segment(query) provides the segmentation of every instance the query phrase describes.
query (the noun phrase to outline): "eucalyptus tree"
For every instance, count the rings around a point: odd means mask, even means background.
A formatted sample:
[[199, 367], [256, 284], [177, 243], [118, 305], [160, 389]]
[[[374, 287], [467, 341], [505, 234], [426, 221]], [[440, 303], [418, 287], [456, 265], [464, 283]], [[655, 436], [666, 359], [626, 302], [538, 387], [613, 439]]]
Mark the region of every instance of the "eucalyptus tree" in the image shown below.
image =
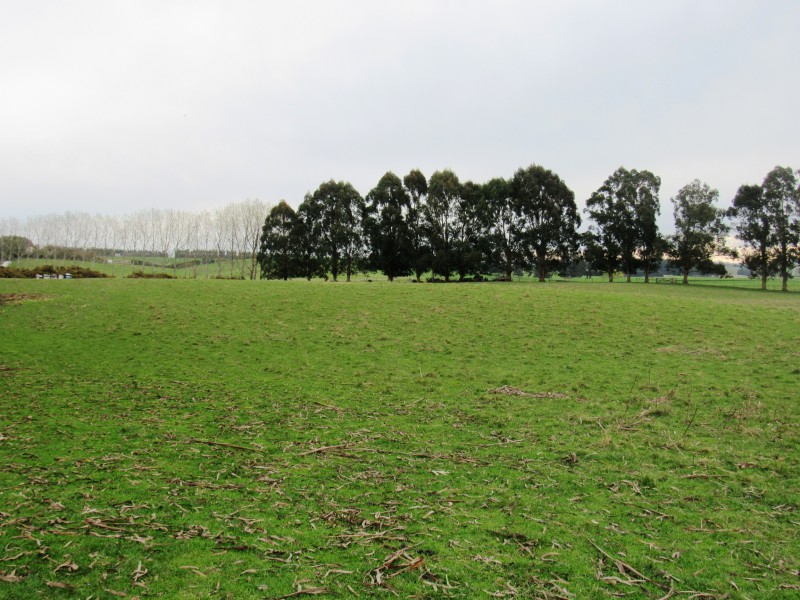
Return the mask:
[[293, 252], [293, 231], [295, 230], [297, 217], [296, 212], [282, 199], [279, 204], [273, 207], [264, 222], [260, 239], [260, 245], [257, 259], [260, 266], [262, 278], [286, 280], [292, 276], [294, 267]]
[[668, 242], [658, 229], [657, 218], [660, 213], [660, 204], [657, 191], [660, 187], [660, 178], [658, 183], [654, 188], [648, 183], [639, 188], [639, 195], [636, 212], [641, 235], [639, 247], [636, 256], [639, 268], [643, 271], [644, 283], [649, 283], [650, 275], [659, 269], [662, 263], [665, 253], [668, 248]]
[[318, 238], [320, 251], [335, 282], [341, 272], [345, 272], [347, 281], [350, 281], [352, 273], [360, 267], [365, 255], [365, 246], [362, 226], [365, 207], [364, 200], [350, 183], [331, 180], [324, 183], [312, 194], [307, 194], [305, 201], [309, 206], [309, 214], [314, 216], [312, 231]]
[[788, 280], [791, 276], [791, 272], [800, 257], [800, 191], [798, 184], [797, 174], [792, 168], [776, 166], [765, 178], [762, 186], [767, 203], [771, 212], [776, 244], [773, 251], [773, 255], [782, 284], [781, 291], [788, 291]]
[[696, 269], [703, 273], [715, 272], [712, 256], [716, 253], [726, 251], [724, 238], [729, 229], [725, 221], [725, 211], [715, 207], [719, 197], [719, 191], [696, 179], [690, 183], [682, 187], [672, 199], [675, 227], [675, 233], [668, 238], [669, 246], [670, 265], [680, 270], [684, 284], [688, 284], [689, 271]]
[[799, 246], [800, 226], [800, 195], [798, 191], [796, 173], [787, 167], [775, 167], [765, 178], [762, 185], [745, 185], [740, 187], [728, 212], [728, 216], [732, 219], [739, 239], [746, 245], [741, 254], [742, 263], [761, 279], [761, 289], [765, 291], [768, 276], [781, 275], [782, 290], [787, 291], [791, 269], [796, 263], [800, 254]]
[[512, 205], [514, 219], [511, 227], [514, 238], [518, 241], [524, 266], [531, 271], [537, 273], [539, 281], [543, 281], [561, 264], [568, 263], [579, 247], [577, 229], [581, 223], [573, 193], [557, 174], [538, 165], [517, 169], [511, 183]]
[[727, 215], [732, 220], [737, 236], [745, 245], [744, 249], [739, 253], [741, 264], [747, 268], [761, 280], [761, 290], [767, 290], [767, 279], [776, 273], [776, 265], [770, 254], [776, 239], [772, 224], [771, 216], [764, 192], [760, 185], [744, 185], [739, 187]]
[[324, 276], [328, 270], [319, 234], [321, 216], [320, 205], [313, 201], [311, 194], [306, 194], [305, 198], [298, 208], [291, 233], [290, 245], [293, 251], [294, 274], [310, 280], [317, 276]]
[[483, 191], [483, 187], [468, 180], [461, 185], [461, 189], [455, 204], [455, 217], [452, 232], [451, 256], [453, 268], [458, 274], [460, 281], [464, 281], [469, 275], [479, 275], [486, 263], [485, 256], [489, 253], [486, 245], [488, 234], [487, 213]]
[[402, 180], [409, 197], [409, 208], [406, 219], [408, 231], [408, 248], [410, 265], [417, 281], [420, 281], [421, 277], [431, 266], [431, 251], [425, 227], [424, 210], [426, 204], [428, 191], [428, 183], [422, 172], [417, 169], [412, 169]]
[[656, 219], [660, 212], [659, 200], [660, 178], [648, 171], [628, 170], [620, 166], [587, 201], [586, 211], [594, 222], [587, 240], [589, 247], [589, 255], [597, 259], [601, 255], [611, 283], [616, 268], [622, 268], [628, 281], [639, 266], [644, 268], [647, 281], [652, 265], [659, 261], [663, 248], [663, 242], [658, 230]]
[[366, 195], [366, 209], [364, 223], [365, 234], [369, 241], [371, 266], [382, 271], [391, 282], [395, 277], [407, 275], [411, 270], [411, 234], [407, 220], [411, 206], [411, 199], [401, 180], [393, 173], [387, 172], [381, 178], [376, 186]]
[[514, 234], [516, 219], [513, 208], [513, 187], [510, 181], [500, 177], [494, 178], [483, 184], [483, 192], [486, 220], [488, 227], [486, 240], [487, 244], [489, 263], [498, 269], [510, 280], [515, 269], [522, 265], [521, 258], [522, 253], [518, 237]]
[[428, 200], [423, 210], [423, 217], [432, 256], [431, 265], [434, 276], [439, 275], [443, 276], [446, 282], [450, 280], [450, 276], [454, 269], [452, 253], [452, 246], [453, 236], [457, 221], [457, 204], [460, 200], [462, 188], [458, 178], [452, 170], [444, 170], [433, 173], [428, 183]]

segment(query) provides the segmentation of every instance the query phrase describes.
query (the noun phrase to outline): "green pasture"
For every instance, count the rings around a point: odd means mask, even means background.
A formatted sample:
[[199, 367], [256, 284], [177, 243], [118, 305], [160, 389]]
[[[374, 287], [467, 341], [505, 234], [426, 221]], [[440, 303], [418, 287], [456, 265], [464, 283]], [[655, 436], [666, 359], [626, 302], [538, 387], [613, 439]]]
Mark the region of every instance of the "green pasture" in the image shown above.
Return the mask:
[[796, 598], [799, 592], [800, 416], [800, 295], [706, 286], [562, 283], [411, 284], [119, 279], [101, 280], [0, 280], [0, 598], [603, 598]]
[[[192, 259], [176, 259], [160, 257], [144, 256], [138, 258], [120, 257], [99, 261], [86, 261], [39, 259], [18, 259], [10, 263], [12, 267], [29, 269], [48, 264], [58, 267], [67, 267], [75, 265], [94, 270], [116, 277], [126, 277], [134, 272], [140, 271], [150, 274], [164, 273], [182, 279], [237, 278], [242, 275], [242, 260], [236, 261], [228, 259], [216, 260], [208, 264], [194, 265], [190, 264]], [[707, 276], [705, 277], [689, 277], [689, 284], [740, 289], [760, 289], [761, 280], [745, 277], [723, 278]], [[677, 275], [651, 276], [651, 285], [682, 285], [682, 277]], [[586, 283], [608, 283], [608, 276], [579, 277], [568, 279], [563, 279], [557, 276], [552, 276], [551, 281], [564, 281]], [[380, 273], [360, 273], [353, 276], [354, 281], [385, 281], [386, 277]], [[781, 289], [781, 279], [772, 277], [767, 282], [767, 289], [772, 291]], [[536, 276], [514, 276], [516, 282], [537, 282]], [[623, 274], [617, 274], [614, 283], [627, 283]], [[789, 280], [789, 289], [795, 292], [797, 285], [794, 279]], [[631, 283], [644, 283], [644, 277], [632, 277]], [[134, 263], [134, 261], [144, 262], [146, 265]]]
[[170, 275], [176, 278], [189, 279], [205, 279], [221, 277], [225, 278], [240, 277], [242, 270], [242, 262], [228, 259], [216, 260], [207, 264], [192, 264], [192, 259], [176, 259], [146, 256], [141, 258], [122, 257], [93, 261], [66, 260], [60, 259], [18, 259], [11, 262], [11, 266], [16, 268], [31, 269], [44, 265], [51, 265], [57, 267], [69, 267], [74, 265], [94, 270], [116, 277], [126, 277], [135, 272], [140, 272], [157, 274], [162, 273]]

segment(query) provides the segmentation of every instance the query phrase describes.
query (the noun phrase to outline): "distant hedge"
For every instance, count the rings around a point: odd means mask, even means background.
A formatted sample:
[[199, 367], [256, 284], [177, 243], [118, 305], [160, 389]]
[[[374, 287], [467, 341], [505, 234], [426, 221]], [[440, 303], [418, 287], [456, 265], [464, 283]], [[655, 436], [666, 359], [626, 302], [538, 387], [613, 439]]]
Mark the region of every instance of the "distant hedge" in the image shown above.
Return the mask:
[[158, 279], [175, 279], [172, 275], [165, 273], [146, 273], [142, 271], [136, 271], [128, 275], [127, 278], [135, 278]]
[[51, 265], [42, 265], [31, 269], [7, 267], [0, 267], [0, 278], [35, 278], [39, 275], [59, 275], [64, 276], [69, 273], [72, 278], [107, 278], [111, 277], [110, 275], [90, 269], [74, 265], [62, 267], [55, 267]]

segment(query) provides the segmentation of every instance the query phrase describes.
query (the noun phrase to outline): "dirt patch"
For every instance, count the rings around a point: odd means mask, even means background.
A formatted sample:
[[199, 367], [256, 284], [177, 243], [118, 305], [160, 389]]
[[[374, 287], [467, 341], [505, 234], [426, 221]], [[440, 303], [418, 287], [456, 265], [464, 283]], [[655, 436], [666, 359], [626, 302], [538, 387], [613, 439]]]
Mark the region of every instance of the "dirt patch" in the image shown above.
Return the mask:
[[45, 297], [39, 294], [9, 293], [0, 294], [0, 305], [16, 304], [28, 301], [34, 301], [41, 300]]
[[544, 399], [548, 398], [553, 399], [564, 399], [569, 397], [564, 394], [550, 392], [532, 393], [510, 386], [506, 385], [501, 387], [490, 390], [488, 393], [494, 394], [535, 398]]

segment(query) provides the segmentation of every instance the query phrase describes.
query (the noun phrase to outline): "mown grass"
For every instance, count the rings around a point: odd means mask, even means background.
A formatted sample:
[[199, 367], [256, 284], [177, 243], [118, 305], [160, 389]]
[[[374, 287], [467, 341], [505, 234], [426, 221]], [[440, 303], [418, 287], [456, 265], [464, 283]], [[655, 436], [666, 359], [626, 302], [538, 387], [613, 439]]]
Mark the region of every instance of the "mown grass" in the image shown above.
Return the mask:
[[797, 295], [695, 287], [560, 283], [442, 285], [118, 280], [0, 281], [0, 293], [17, 295], [0, 307], [0, 597], [280, 598], [285, 597], [506, 597], [581, 598], [628, 594], [638, 597], [795, 597], [800, 587], [798, 552], [798, 412], [800, 299]]

